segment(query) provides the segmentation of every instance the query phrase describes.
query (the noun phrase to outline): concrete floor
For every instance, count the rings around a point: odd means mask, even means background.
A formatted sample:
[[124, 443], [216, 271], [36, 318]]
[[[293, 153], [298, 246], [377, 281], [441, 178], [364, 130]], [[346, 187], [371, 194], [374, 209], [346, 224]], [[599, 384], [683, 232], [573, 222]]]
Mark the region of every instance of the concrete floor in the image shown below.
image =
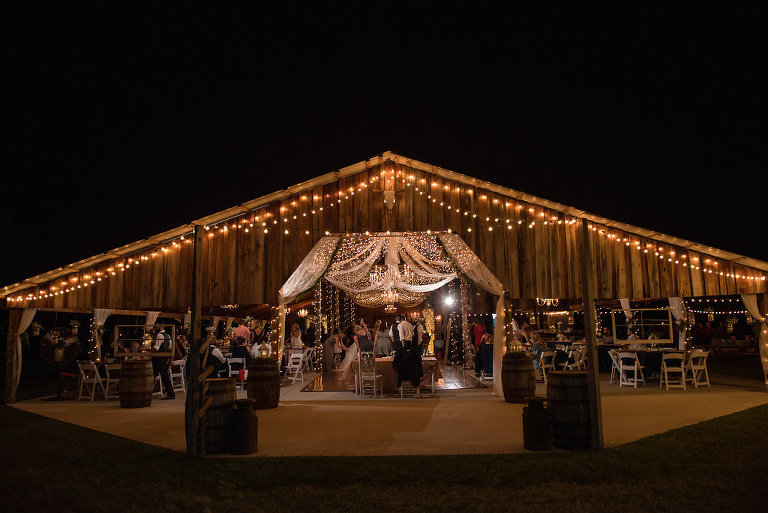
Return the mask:
[[[489, 389], [476, 389], [441, 391], [438, 395], [407, 399], [391, 398], [371, 400], [356, 399], [352, 392], [300, 392], [311, 378], [281, 390], [281, 403], [277, 409], [259, 411], [259, 456], [370, 455], [505, 453], [523, 452], [522, 427], [522, 404], [509, 404], [491, 395]], [[610, 447], [763, 404], [768, 403], [768, 392], [718, 385], [707, 388], [667, 391], [658, 389], [658, 383], [636, 389], [609, 384], [606, 374], [601, 384], [605, 446]], [[154, 400], [150, 408], [122, 409], [116, 400], [45, 402], [34, 400], [17, 403], [13, 407], [77, 425], [150, 444], [184, 451], [184, 394], [178, 394], [175, 401]], [[536, 393], [546, 396], [546, 387], [539, 383]]]

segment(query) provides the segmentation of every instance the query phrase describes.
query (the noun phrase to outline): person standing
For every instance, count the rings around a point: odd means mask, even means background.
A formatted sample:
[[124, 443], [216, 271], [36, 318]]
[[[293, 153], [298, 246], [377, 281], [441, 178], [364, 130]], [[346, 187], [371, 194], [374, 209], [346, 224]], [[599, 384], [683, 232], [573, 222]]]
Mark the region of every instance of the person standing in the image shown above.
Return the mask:
[[392, 341], [384, 323], [379, 326], [379, 329], [376, 334], [376, 338], [375, 349], [377, 356], [389, 356], [392, 351]]
[[414, 334], [415, 336], [413, 325], [407, 321], [405, 317], [401, 317], [401, 321], [398, 325], [398, 329], [400, 340], [404, 349], [410, 349], [414, 347]]
[[[152, 358], [152, 363], [154, 376], [160, 376], [161, 382], [166, 394], [161, 400], [166, 400], [175, 399], [175, 393], [172, 386], [169, 373], [169, 368], [171, 364], [171, 356], [158, 356]], [[154, 327], [156, 334], [152, 348], [152, 352], [165, 353], [171, 352], [171, 338], [165, 331], [163, 326], [156, 323]]]
[[334, 361], [335, 359], [334, 354], [338, 344], [340, 344], [340, 334], [338, 328], [333, 330], [333, 334], [326, 339], [323, 344], [323, 372], [331, 372], [334, 368]]
[[390, 328], [389, 333], [393, 346], [396, 351], [403, 347], [400, 337], [400, 332], [398, 327], [401, 320], [401, 316], [396, 314], [394, 322]]

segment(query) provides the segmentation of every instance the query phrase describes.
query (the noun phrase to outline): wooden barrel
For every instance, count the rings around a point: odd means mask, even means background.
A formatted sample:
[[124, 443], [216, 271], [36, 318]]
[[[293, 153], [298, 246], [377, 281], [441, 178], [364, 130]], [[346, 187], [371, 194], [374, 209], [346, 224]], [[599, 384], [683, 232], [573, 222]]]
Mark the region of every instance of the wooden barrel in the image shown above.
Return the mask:
[[153, 370], [151, 360], [126, 359], [121, 365], [118, 385], [120, 405], [123, 408], [132, 408], [147, 407], [151, 405], [153, 395], [154, 381]]
[[502, 385], [505, 401], [509, 403], [524, 403], [526, 397], [534, 396], [536, 389], [535, 374], [532, 358], [526, 355], [522, 352], [509, 352], [504, 355], [502, 366]]
[[213, 400], [205, 414], [206, 426], [206, 454], [215, 454], [227, 451], [230, 447], [232, 435], [232, 418], [236, 394], [235, 382], [233, 378], [213, 378], [204, 380], [208, 387], [207, 397]]
[[238, 399], [236, 402], [236, 408], [233, 420], [233, 431], [231, 452], [234, 454], [252, 454], [257, 451], [258, 439], [258, 418], [254, 408], [254, 399]]
[[589, 398], [587, 375], [587, 371], [552, 371], [547, 374], [547, 402], [549, 406], [553, 446], [560, 448], [580, 449], [589, 448], [591, 439]]
[[280, 395], [280, 374], [277, 361], [271, 358], [257, 358], [248, 363], [247, 394], [247, 398], [255, 400], [255, 409], [266, 409], [275, 408], [278, 406]]

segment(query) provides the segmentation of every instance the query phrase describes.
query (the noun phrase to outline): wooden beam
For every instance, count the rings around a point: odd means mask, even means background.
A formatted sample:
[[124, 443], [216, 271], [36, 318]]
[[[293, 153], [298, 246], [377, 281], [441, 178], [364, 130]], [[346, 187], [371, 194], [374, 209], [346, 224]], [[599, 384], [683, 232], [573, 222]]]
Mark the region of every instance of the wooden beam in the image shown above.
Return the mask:
[[7, 338], [5, 380], [2, 400], [5, 404], [16, 402], [16, 380], [17, 376], [16, 367], [16, 362], [19, 357], [19, 348], [17, 342], [17, 333], [20, 323], [22, 312], [20, 309], [11, 309], [9, 312], [8, 333]]
[[584, 316], [588, 374], [588, 385], [590, 400], [591, 445], [594, 450], [603, 449], [603, 439], [598, 360], [595, 329], [596, 323], [595, 300], [591, 276], [594, 274], [589, 236], [588, 219], [582, 218], [582, 243], [581, 252], [582, 274], [582, 290], [584, 305]]
[[200, 419], [199, 414], [203, 401], [199, 379], [201, 369], [200, 360], [200, 349], [202, 345], [201, 328], [202, 290], [202, 268], [203, 234], [204, 230], [202, 225], [195, 225], [194, 230], [192, 275], [191, 320], [191, 339], [189, 355], [189, 369], [187, 393], [185, 407], [185, 427], [187, 447], [187, 454], [191, 456], [204, 456], [204, 419]]

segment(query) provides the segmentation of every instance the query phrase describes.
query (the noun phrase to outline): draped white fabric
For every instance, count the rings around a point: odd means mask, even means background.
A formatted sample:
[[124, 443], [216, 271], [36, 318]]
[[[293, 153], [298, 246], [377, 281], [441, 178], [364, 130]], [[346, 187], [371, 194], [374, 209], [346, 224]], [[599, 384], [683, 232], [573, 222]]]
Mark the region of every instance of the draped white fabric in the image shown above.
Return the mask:
[[147, 311], [147, 312], [145, 320], [145, 326], [149, 326], [150, 327], [154, 326], [155, 322], [156, 322], [160, 312], [154, 311]]
[[[375, 234], [347, 234], [343, 236], [326, 236], [319, 241], [281, 288], [279, 294], [279, 328], [278, 353], [282, 353], [285, 335], [285, 305], [315, 285], [322, 277], [354, 299], [375, 291], [390, 290], [408, 297], [412, 302], [419, 299], [413, 294], [425, 294], [441, 287], [458, 277], [457, 269], [474, 285], [499, 297], [496, 310], [496, 326], [494, 334], [494, 394], [502, 396], [501, 377], [501, 367], [505, 343], [503, 285], [457, 234]], [[376, 265], [381, 260], [384, 264]]]
[[225, 328], [225, 333], [230, 328], [234, 320], [234, 317], [226, 317]]
[[107, 319], [111, 313], [112, 309], [93, 309], [94, 321], [95, 325], [103, 326]]
[[[680, 321], [685, 318], [685, 309], [684, 302], [682, 297], [668, 297], [670, 310], [675, 320]], [[685, 349], [686, 330], [678, 330], [678, 342], [680, 351]]]
[[25, 308], [22, 313], [19, 326], [16, 335], [16, 346], [17, 351], [15, 363], [15, 378], [14, 389], [18, 388], [21, 375], [22, 361], [22, 345], [21, 336], [29, 327], [33, 321], [38, 309], [36, 308]]
[[627, 320], [629, 320], [631, 316], [630, 306], [630, 302], [629, 298], [620, 298], [619, 300], [621, 307], [624, 311], [624, 314]]
[[497, 296], [496, 317], [495, 321], [493, 358], [494, 378], [493, 385], [494, 395], [503, 396], [501, 377], [501, 369], [505, 345], [505, 321], [504, 292], [503, 285], [487, 267], [467, 245], [461, 237], [456, 234], [440, 234], [439, 238], [451, 259], [465, 277], [476, 286]]
[[758, 343], [765, 381], [766, 389], [768, 389], [768, 316], [761, 315], [758, 304], [756, 294], [743, 294], [741, 298], [746, 309], [751, 316], [761, 323]]
[[[102, 327], [111, 313], [112, 309], [93, 309], [94, 323], [94, 327]], [[94, 348], [95, 352], [94, 356], [97, 361], [101, 361], [102, 353], [102, 344], [101, 335], [99, 334], [99, 330], [96, 330], [94, 336], [95, 344]]]
[[183, 328], [190, 328], [191, 326], [191, 314], [187, 313], [185, 314], [184, 315], [183, 324]]

